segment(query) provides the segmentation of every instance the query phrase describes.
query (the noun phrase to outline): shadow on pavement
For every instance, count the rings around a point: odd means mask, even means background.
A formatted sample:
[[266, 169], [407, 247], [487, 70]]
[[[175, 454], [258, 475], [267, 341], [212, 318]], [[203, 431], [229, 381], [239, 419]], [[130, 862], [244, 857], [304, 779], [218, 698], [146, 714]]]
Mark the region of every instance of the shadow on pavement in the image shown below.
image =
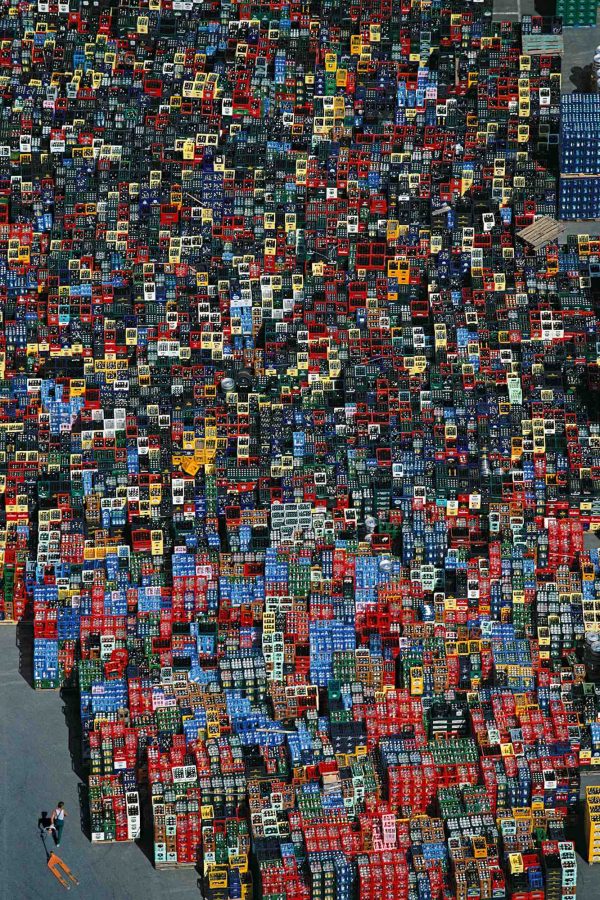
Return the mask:
[[142, 816], [142, 821], [141, 838], [135, 843], [154, 867], [154, 853], [151, 804], [146, 786], [141, 785], [140, 788], [140, 805]]
[[68, 731], [69, 752], [73, 771], [77, 776], [80, 782], [77, 787], [78, 793], [81, 832], [91, 841], [91, 831], [87, 766], [83, 758], [82, 745], [82, 732], [80, 714], [79, 692], [73, 688], [63, 688], [60, 693], [63, 704], [62, 711]]
[[555, 11], [556, 7], [555, 0], [536, 0], [535, 5], [535, 11], [538, 15], [546, 17], [551, 17], [555, 15]]
[[69, 750], [73, 770], [81, 781], [87, 781], [87, 766], [83, 758], [82, 747], [82, 733], [80, 711], [79, 693], [77, 689], [64, 687], [61, 691], [61, 698], [63, 702], [63, 714], [68, 730]]
[[16, 626], [16, 643], [19, 653], [19, 673], [30, 687], [34, 688], [33, 673], [33, 621], [19, 621]]
[[590, 92], [592, 85], [592, 76], [593, 72], [592, 65], [590, 64], [584, 67], [578, 66], [572, 67], [570, 75], [570, 81], [576, 88], [575, 93], [579, 92]]
[[89, 789], [87, 783], [82, 782], [78, 786], [78, 793], [80, 813], [80, 825], [82, 833], [91, 841], [91, 826], [89, 800]]

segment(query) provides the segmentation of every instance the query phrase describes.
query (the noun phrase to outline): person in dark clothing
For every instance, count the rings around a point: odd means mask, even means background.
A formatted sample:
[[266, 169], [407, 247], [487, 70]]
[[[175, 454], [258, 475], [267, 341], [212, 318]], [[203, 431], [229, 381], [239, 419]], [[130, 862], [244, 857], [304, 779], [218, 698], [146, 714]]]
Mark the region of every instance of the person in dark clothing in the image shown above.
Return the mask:
[[56, 846], [59, 847], [61, 842], [62, 834], [64, 826], [64, 821], [67, 814], [64, 807], [64, 802], [60, 801], [54, 810], [51, 817], [51, 828], [54, 830]]

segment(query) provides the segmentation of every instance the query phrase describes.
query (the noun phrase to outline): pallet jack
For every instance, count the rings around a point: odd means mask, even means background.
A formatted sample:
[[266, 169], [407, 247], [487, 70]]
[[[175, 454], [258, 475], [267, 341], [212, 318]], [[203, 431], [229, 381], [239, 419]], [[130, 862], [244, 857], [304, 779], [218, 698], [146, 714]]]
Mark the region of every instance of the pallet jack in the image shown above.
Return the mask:
[[64, 861], [53, 851], [48, 851], [46, 844], [46, 837], [53, 827], [40, 827], [40, 834], [46, 855], [48, 868], [59, 882], [66, 890], [70, 890], [73, 884], [78, 886], [79, 882]]

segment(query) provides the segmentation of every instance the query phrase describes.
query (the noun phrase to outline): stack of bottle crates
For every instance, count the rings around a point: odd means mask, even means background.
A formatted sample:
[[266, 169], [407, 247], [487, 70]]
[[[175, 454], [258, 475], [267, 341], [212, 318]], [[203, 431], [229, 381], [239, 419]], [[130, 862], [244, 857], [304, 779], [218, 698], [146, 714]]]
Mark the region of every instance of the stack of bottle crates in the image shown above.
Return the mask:
[[547, 900], [576, 896], [577, 862], [573, 841], [545, 841], [542, 845], [542, 857], [545, 876]]
[[59, 674], [58, 644], [56, 640], [51, 638], [36, 638], [34, 642], [33, 665], [33, 675], [35, 687], [41, 689], [55, 689], [60, 687]]
[[600, 787], [591, 785], [586, 786], [585, 801], [584, 823], [587, 848], [587, 863], [592, 864], [600, 861]]
[[560, 163], [559, 214], [561, 219], [594, 219], [600, 217], [600, 152], [598, 148], [598, 124], [600, 113], [600, 98], [597, 94], [575, 93], [564, 95], [561, 100]]
[[200, 795], [197, 789], [181, 786], [167, 786], [160, 792], [161, 785], [156, 783], [153, 786], [152, 801], [152, 813], [154, 824], [154, 863], [157, 868], [176, 865], [195, 866], [197, 862], [198, 850], [200, 843], [201, 813]]
[[243, 900], [250, 900], [252, 893], [252, 874], [250, 870], [250, 837], [247, 819], [240, 817], [236, 817], [221, 819], [213, 817], [214, 813], [210, 807], [204, 806], [202, 810], [202, 852], [203, 892], [206, 897], [217, 897], [215, 881], [221, 876], [225, 898], [236, 896]]
[[560, 17], [564, 26], [574, 27], [581, 26], [595, 26], [597, 22], [598, 5], [596, 0], [557, 0], [556, 7], [556, 16]]
[[139, 796], [135, 774], [126, 771], [118, 775], [106, 776], [89, 775], [89, 804], [91, 828], [91, 838], [93, 842], [121, 842], [134, 841], [141, 836], [141, 813]]

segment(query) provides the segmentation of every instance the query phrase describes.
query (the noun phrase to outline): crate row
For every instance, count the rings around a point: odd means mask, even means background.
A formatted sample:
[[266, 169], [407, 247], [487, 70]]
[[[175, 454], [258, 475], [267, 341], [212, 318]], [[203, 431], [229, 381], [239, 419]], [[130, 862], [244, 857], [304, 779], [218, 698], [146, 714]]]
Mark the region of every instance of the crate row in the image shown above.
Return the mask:
[[92, 842], [134, 841], [141, 837], [141, 808], [135, 773], [125, 769], [118, 775], [89, 775], [89, 802], [91, 837]]
[[574, 177], [561, 176], [559, 192], [559, 217], [564, 220], [591, 219], [597, 218], [600, 207], [600, 175], [582, 175]]
[[587, 860], [590, 865], [600, 861], [600, 789], [596, 786], [586, 785], [584, 815], [584, 825], [587, 848]]
[[[560, 219], [592, 219], [597, 217], [600, 210], [600, 198], [596, 176], [600, 171], [600, 159], [598, 155], [596, 138], [598, 113], [600, 109], [599, 97], [594, 94], [564, 95], [561, 101], [560, 154], [559, 213]], [[597, 3], [589, 6], [571, 2], [569, 10], [564, 10], [565, 24], [591, 24], [586, 20], [592, 18], [596, 23]]]
[[[483, 777], [487, 803], [493, 803], [492, 809], [528, 808], [532, 803], [556, 817], [555, 827], [563, 828], [567, 814], [574, 809], [578, 794], [578, 782], [564, 774], [577, 769], [558, 771], [558, 765], [573, 765], [573, 749], [569, 741], [560, 742], [554, 732], [545, 729], [545, 738], [538, 746], [539, 758], [524, 766], [524, 759], [506, 753], [506, 747], [498, 745], [494, 782], [487, 777], [494, 769], [479, 770], [479, 758], [473, 742], [448, 738], [440, 744], [438, 739], [429, 746], [423, 781], [416, 780], [418, 769], [416, 755], [409, 740], [380, 741], [379, 751], [389, 782], [388, 790], [392, 807], [404, 812], [409, 802], [416, 804], [412, 811], [424, 812], [433, 801], [439, 778], [446, 784], [473, 782], [473, 796], [477, 796], [477, 782]], [[155, 725], [148, 749], [148, 776], [154, 792], [160, 784], [170, 786], [173, 804], [193, 784], [202, 794], [203, 803], [209, 796], [218, 809], [217, 815], [231, 815], [243, 799], [248, 784], [243, 776], [240, 782], [235, 774], [248, 776], [255, 764], [243, 749], [246, 745], [243, 732], [235, 738], [226, 736], [229, 732], [226, 698], [221, 699], [218, 692], [207, 687], [191, 690], [188, 680], [181, 674], [177, 679], [165, 681], [159, 693], [151, 682], [147, 686], [148, 693], [165, 705], [156, 709], [173, 710], [174, 714], [157, 716], [159, 728]], [[315, 747], [309, 732], [305, 732], [304, 755], [298, 758], [294, 736], [273, 724], [264, 730], [279, 735], [279, 745], [287, 742], [290, 751], [276, 763], [279, 755], [263, 735], [256, 734], [263, 758], [259, 765], [266, 766], [270, 757], [276, 765], [266, 769], [286, 780], [276, 787], [268, 780], [269, 792], [286, 790], [290, 794], [287, 780], [296, 762], [307, 761], [306, 752]], [[117, 723], [108, 730], [100, 724], [100, 732], [90, 743], [101, 750], [105, 766], [117, 770], [124, 764], [130, 767], [135, 760], [127, 757], [127, 745], [134, 754], [133, 737], [135, 732]], [[522, 706], [517, 720], [514, 694], [507, 690], [495, 690], [491, 696], [496, 708], [495, 719], [502, 722], [500, 703], [506, 717], [505, 727], [515, 741], [519, 720], [522, 724], [537, 711]], [[282, 822], [277, 807], [269, 805], [251, 814], [252, 826], [262, 837], [288, 834], [288, 827], [281, 833]], [[322, 815], [326, 807], [318, 784], [311, 784], [298, 795], [296, 803], [303, 817]], [[333, 753], [334, 723], [339, 717], [332, 708], [330, 725], [321, 717], [319, 728], [323, 735], [330, 733], [332, 759], [351, 759], [365, 750], [357, 747], [346, 753]], [[205, 714], [194, 723], [188, 712], [200, 702], [200, 710], [205, 709], [210, 696], [215, 714]], [[181, 714], [169, 703], [169, 695], [187, 711], [185, 735], [178, 735], [177, 731], [181, 726]], [[152, 742], [158, 741], [163, 748], [169, 731], [173, 732], [172, 747], [167, 754], [152, 749]], [[339, 774], [338, 763], [328, 766], [330, 780], [335, 783]], [[157, 863], [175, 862], [173, 856], [166, 857], [158, 846]], [[318, 837], [305, 827], [304, 838], [308, 844]], [[556, 703], [552, 709], [553, 718], [560, 722], [561, 707]], [[161, 820], [159, 817], [156, 845], [167, 844], [160, 836]], [[393, 787], [392, 776], [399, 779], [402, 790], [398, 794]], [[122, 743], [120, 755], [110, 742], [117, 739]], [[361, 785], [356, 774], [351, 781], [354, 791]], [[283, 807], [293, 809], [295, 804], [288, 798]], [[364, 780], [364, 770], [362, 783], [375, 785], [373, 778]], [[530, 738], [532, 748], [538, 744], [533, 733]], [[492, 763], [491, 748], [486, 751], [486, 758]], [[322, 764], [321, 777], [325, 780], [326, 770]], [[493, 788], [494, 783], [504, 788], [503, 792]], [[543, 724], [541, 712], [534, 717]], [[256, 723], [257, 732], [262, 731], [262, 725]], [[344, 805], [351, 809], [347, 796]], [[163, 799], [156, 793], [157, 803]], [[326, 837], [322, 835], [317, 839], [322, 842]], [[359, 793], [354, 800], [361, 802]], [[474, 717], [471, 728], [477, 725]]]

